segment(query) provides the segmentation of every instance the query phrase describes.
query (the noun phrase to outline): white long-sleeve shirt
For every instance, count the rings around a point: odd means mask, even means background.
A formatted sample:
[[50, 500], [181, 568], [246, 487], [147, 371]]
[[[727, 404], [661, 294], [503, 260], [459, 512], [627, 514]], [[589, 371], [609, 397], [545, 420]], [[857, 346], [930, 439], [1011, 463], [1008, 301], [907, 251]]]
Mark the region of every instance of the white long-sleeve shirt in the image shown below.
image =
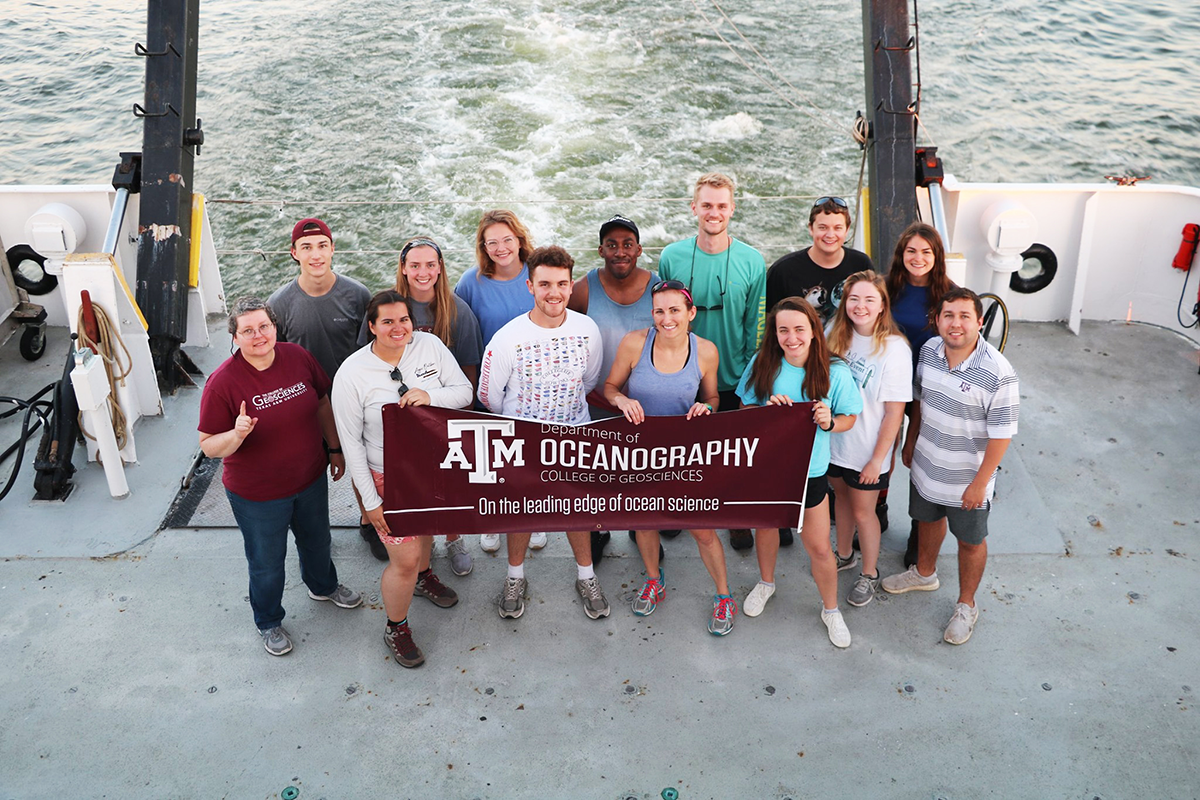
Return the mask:
[[486, 347], [481, 367], [478, 398], [490, 411], [508, 416], [560, 424], [583, 424], [590, 420], [586, 396], [598, 383], [601, 377], [603, 354], [600, 332], [595, 322], [585, 315], [567, 309], [565, 322], [555, 328], [543, 328], [533, 323], [527, 313], [517, 317], [499, 329]]
[[[399, 383], [391, 377], [393, 366], [374, 354], [369, 344], [351, 355], [343, 362], [334, 379], [332, 395], [332, 406], [347, 469], [362, 498], [365, 510], [373, 510], [382, 504], [370, 471], [383, 472], [383, 438], [382, 407], [399, 400]], [[449, 408], [463, 408], [471, 402], [472, 387], [451, 353], [435, 335], [414, 330], [412, 342], [407, 345], [398, 366], [404, 383], [411, 389], [421, 389], [429, 393], [431, 405]]]

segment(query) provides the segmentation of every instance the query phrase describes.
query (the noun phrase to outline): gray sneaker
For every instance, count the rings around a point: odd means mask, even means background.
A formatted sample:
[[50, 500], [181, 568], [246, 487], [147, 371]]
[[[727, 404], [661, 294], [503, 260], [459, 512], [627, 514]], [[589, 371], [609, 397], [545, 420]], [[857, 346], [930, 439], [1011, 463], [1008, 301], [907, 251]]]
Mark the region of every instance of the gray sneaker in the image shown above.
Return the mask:
[[730, 597], [714, 596], [713, 613], [708, 625], [709, 634], [720, 636], [726, 635], [732, 631], [734, 617], [737, 612], [736, 602]]
[[473, 569], [473, 561], [466, 549], [464, 540], [461, 538], [447, 542], [447, 554], [450, 560], [452, 572], [458, 576], [465, 576], [471, 573]]
[[507, 577], [498, 604], [498, 611], [501, 618], [515, 619], [521, 617], [525, 609], [525, 598], [528, 594], [528, 579]]
[[587, 579], [577, 579], [574, 586], [582, 599], [585, 613], [589, 618], [594, 619], [608, 616], [610, 612], [609, 604], [596, 578], [592, 577]]
[[890, 594], [900, 594], [912, 591], [935, 591], [941, 586], [935, 570], [934, 575], [924, 576], [919, 574], [917, 566], [915, 565], [904, 572], [889, 576], [881, 581], [882, 588]]
[[878, 576], [868, 577], [860, 573], [858, 577], [846, 598], [848, 603], [853, 606], [860, 607], [866, 606], [873, 600], [875, 593], [878, 589], [880, 580]]
[[978, 607], [973, 608], [964, 603], [957, 603], [954, 612], [944, 633], [944, 642], [955, 645], [961, 645], [968, 641], [971, 636], [978, 618]]
[[266, 651], [273, 656], [282, 656], [290, 652], [293, 648], [292, 642], [288, 634], [281, 625], [272, 628], [259, 631], [263, 641]]
[[335, 605], [341, 608], [349, 609], [358, 607], [362, 602], [362, 595], [359, 593], [339, 584], [333, 593], [329, 595], [317, 595], [310, 588], [308, 591], [310, 598], [319, 601], [331, 601]]
[[858, 553], [854, 551], [848, 556], [844, 558], [837, 553], [835, 548], [834, 553], [837, 565], [837, 571], [844, 571], [852, 568], [858, 565]]

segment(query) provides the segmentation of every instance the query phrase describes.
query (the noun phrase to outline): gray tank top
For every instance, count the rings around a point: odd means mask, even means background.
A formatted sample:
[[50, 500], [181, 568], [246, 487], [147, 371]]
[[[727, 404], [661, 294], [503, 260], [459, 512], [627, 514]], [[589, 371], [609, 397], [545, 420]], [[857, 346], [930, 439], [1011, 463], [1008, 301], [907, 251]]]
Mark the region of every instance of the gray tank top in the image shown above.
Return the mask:
[[698, 360], [698, 342], [695, 334], [689, 333], [689, 356], [683, 368], [674, 373], [663, 373], [653, 365], [651, 355], [657, 329], [650, 328], [639, 360], [631, 372], [624, 392], [628, 397], [638, 400], [647, 416], [669, 416], [686, 414], [696, 399], [701, 380], [701, 371]]
[[609, 297], [600, 282], [598, 274], [599, 268], [587, 272], [588, 298], [587, 315], [596, 323], [600, 331], [603, 349], [601, 385], [610, 372], [621, 340], [627, 333], [644, 328], [652, 323], [653, 300], [650, 289], [659, 281], [653, 273], [644, 294], [634, 303], [627, 305], [618, 304]]

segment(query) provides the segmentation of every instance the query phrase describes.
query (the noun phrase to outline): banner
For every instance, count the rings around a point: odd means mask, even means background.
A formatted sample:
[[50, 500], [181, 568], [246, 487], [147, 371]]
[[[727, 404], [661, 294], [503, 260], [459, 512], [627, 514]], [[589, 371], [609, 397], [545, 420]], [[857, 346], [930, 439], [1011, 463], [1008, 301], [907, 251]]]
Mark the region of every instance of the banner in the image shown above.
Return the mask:
[[650, 417], [637, 426], [620, 417], [576, 426], [554, 425], [469, 411], [392, 405], [384, 406], [384, 510], [391, 528], [402, 535], [430, 535], [543, 531], [795, 527], [800, 517], [815, 429], [809, 404], [758, 407], [697, 417]]

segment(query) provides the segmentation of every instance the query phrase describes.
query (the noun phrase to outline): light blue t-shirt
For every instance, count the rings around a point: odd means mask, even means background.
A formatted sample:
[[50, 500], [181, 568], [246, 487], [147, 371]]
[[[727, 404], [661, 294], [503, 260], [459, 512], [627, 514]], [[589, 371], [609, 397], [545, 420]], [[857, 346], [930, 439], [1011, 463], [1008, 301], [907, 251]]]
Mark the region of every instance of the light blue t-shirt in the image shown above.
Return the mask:
[[[829, 396], [821, 399], [829, 405], [834, 416], [860, 414], [863, 408], [861, 394], [848, 366], [838, 358], [831, 361]], [[810, 402], [803, 390], [805, 368], [792, 366], [784, 360], [772, 386], [771, 395], [785, 394], [798, 403]], [[830, 432], [817, 427], [808, 473], [809, 478], [819, 477], [826, 474], [830, 461]], [[769, 398], [758, 398], [749, 382], [756, 355], [747, 366], [741, 377], [736, 392], [744, 405], [764, 405]]]
[[534, 306], [533, 297], [527, 286], [528, 270], [524, 265], [519, 274], [508, 281], [480, 276], [477, 267], [471, 267], [464, 272], [454, 289], [455, 294], [464, 300], [474, 313], [478, 321], [485, 346], [499, 329], [513, 319], [532, 310]]

